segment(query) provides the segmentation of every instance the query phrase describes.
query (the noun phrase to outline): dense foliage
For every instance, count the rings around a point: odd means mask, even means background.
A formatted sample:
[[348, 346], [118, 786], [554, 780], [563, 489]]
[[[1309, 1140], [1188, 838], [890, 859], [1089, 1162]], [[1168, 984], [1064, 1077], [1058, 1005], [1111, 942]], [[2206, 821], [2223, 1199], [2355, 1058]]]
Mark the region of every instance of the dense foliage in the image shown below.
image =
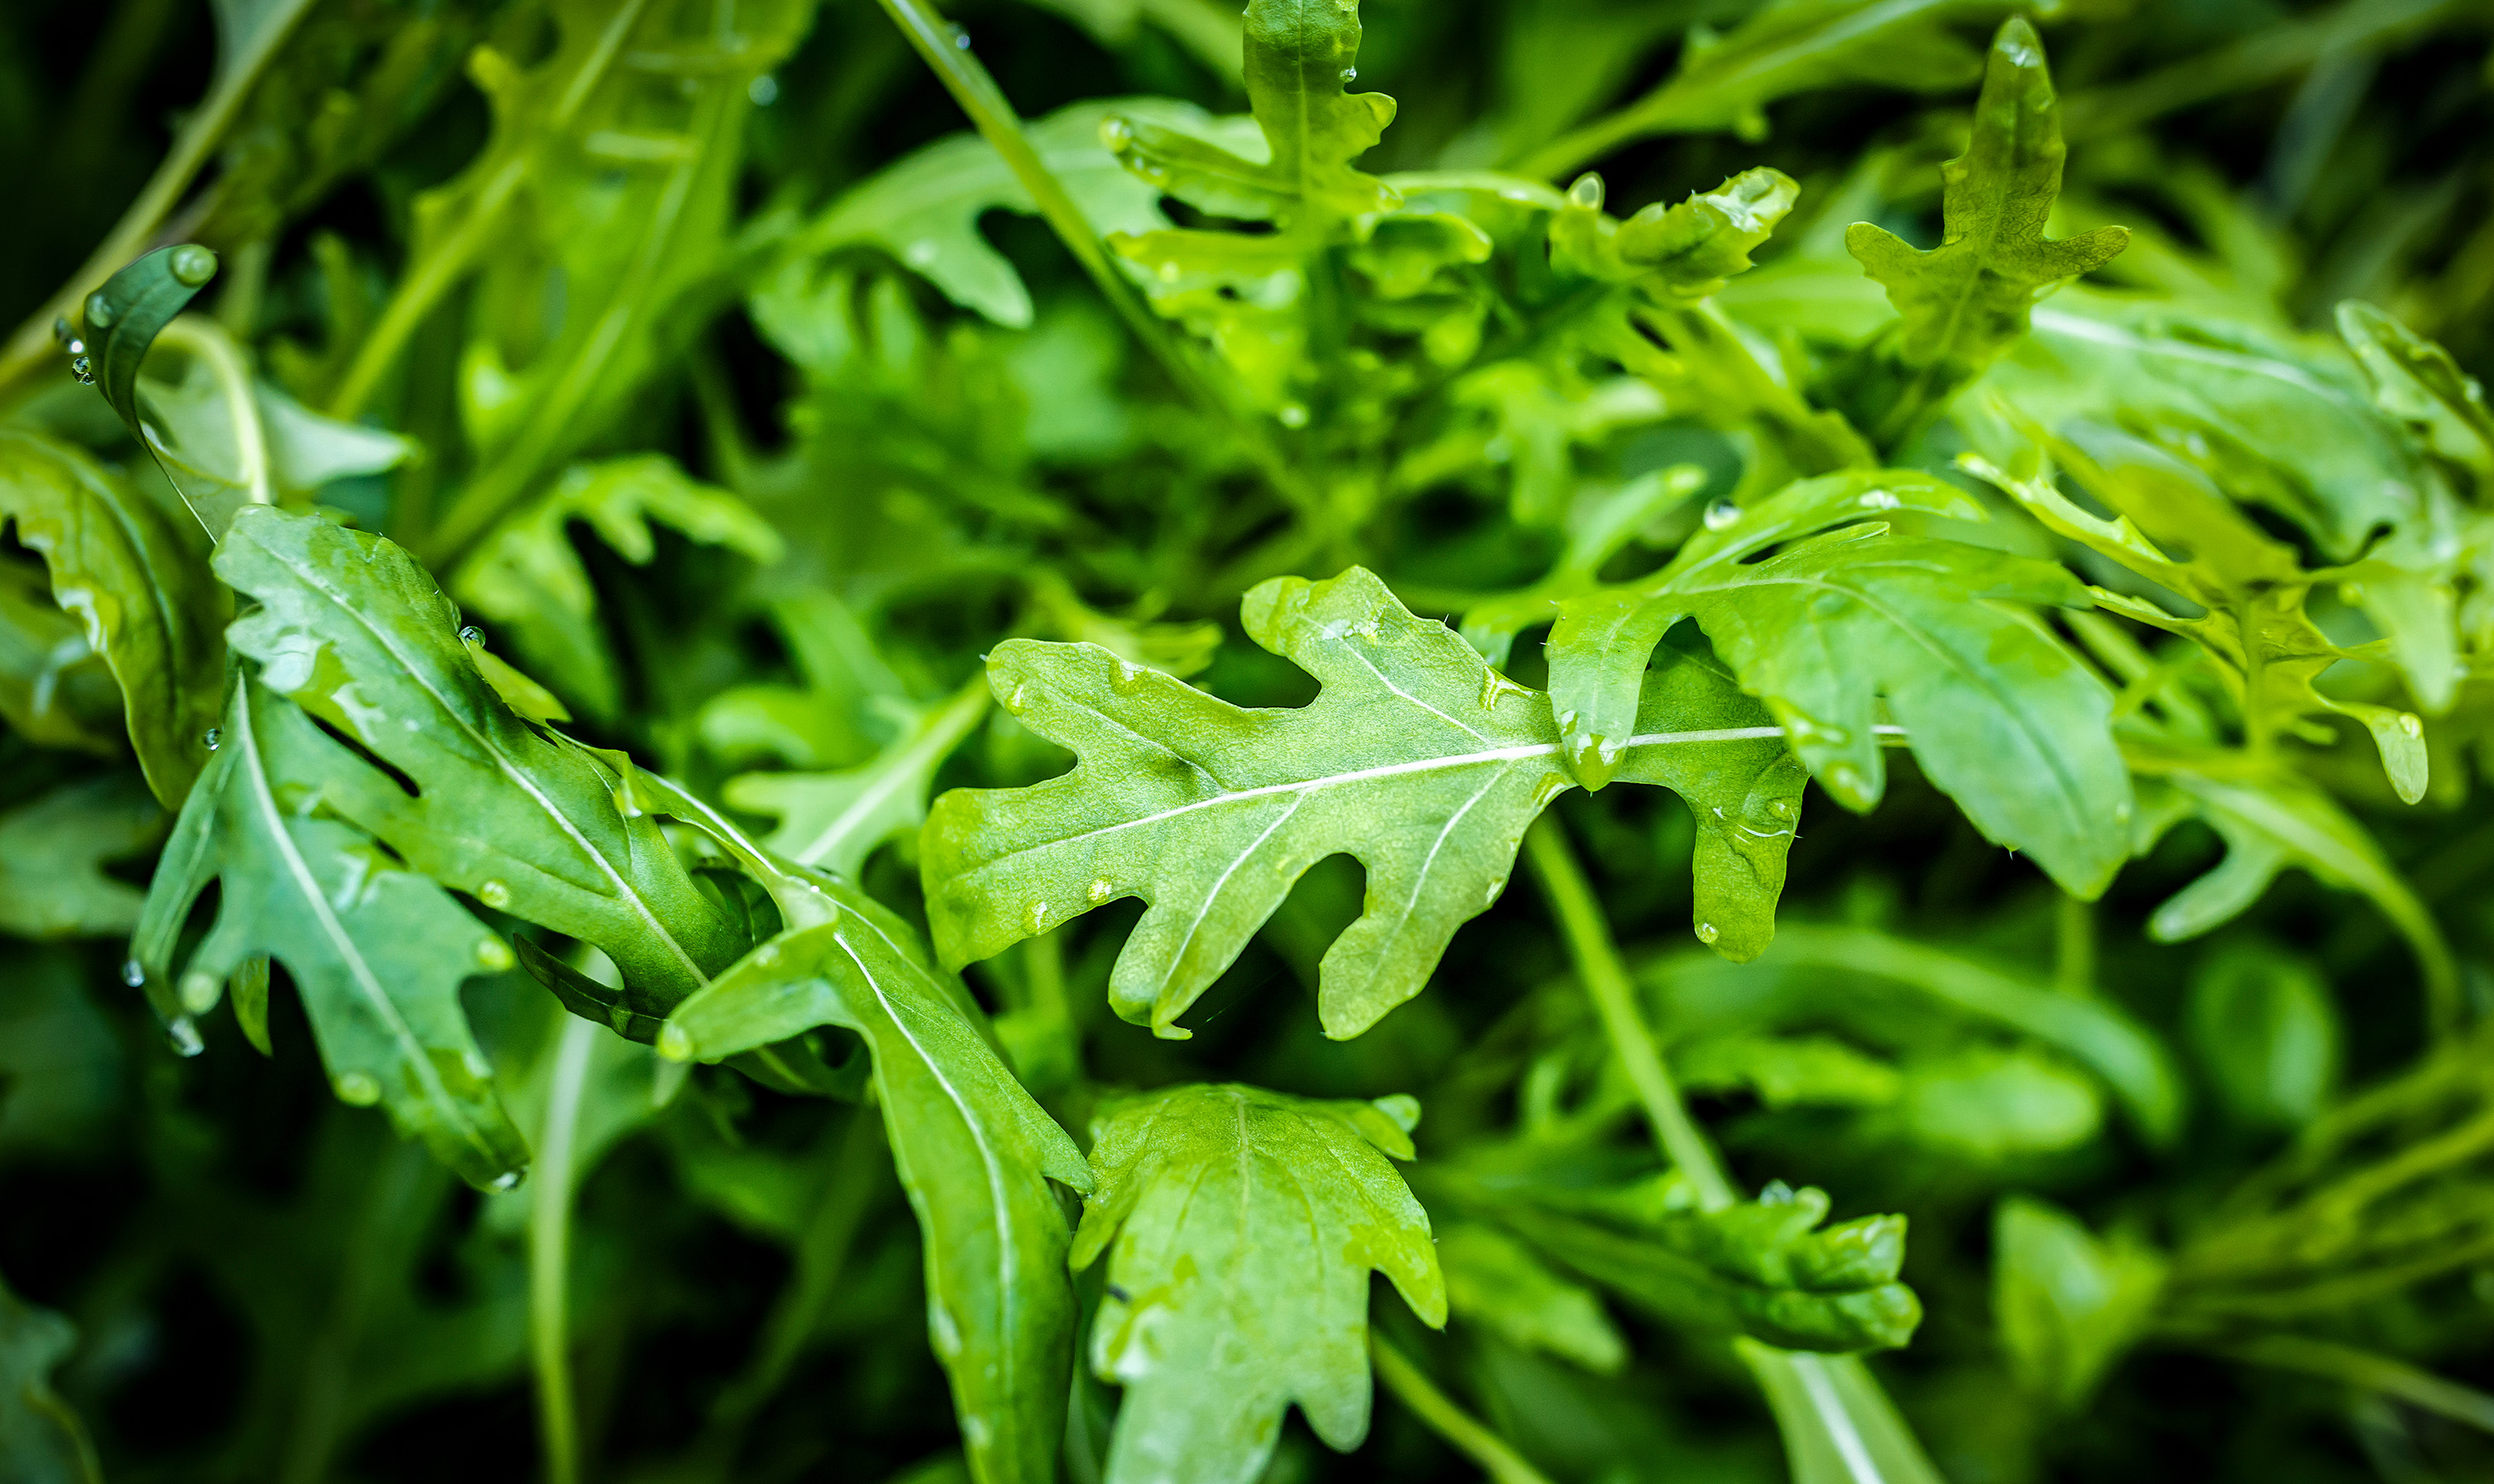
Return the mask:
[[2494, 365], [2494, 11], [2459, 0], [967, 0], [957, 24], [911, 0], [15, 0], [0, 16], [1, 306], [0, 955], [0, 1480], [1206, 1483], [1490, 1477], [1503, 1484], [2462, 1480], [2494, 1469], [2494, 415], [2471, 371]]

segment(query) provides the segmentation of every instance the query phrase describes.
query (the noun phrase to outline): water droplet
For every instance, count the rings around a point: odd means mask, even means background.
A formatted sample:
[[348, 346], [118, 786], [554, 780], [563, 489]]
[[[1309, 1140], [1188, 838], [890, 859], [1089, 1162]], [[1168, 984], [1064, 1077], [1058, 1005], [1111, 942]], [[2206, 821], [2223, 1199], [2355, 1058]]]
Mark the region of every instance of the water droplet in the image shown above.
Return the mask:
[[90, 294], [83, 303], [83, 315], [86, 325], [90, 331], [107, 328], [116, 320], [117, 313], [114, 304], [101, 288]]
[[1086, 893], [1089, 901], [1096, 906], [1109, 900], [1113, 892], [1113, 885], [1105, 878], [1093, 880]]
[[1744, 516], [1740, 506], [1728, 500], [1719, 500], [1711, 503], [1706, 509], [1703, 516], [1703, 525], [1710, 530], [1720, 531], [1738, 524]]
[[204, 1042], [194, 1020], [189, 1015], [175, 1016], [166, 1023], [165, 1030], [168, 1044], [175, 1053], [185, 1058], [198, 1057], [204, 1049]]
[[1719, 929], [1714, 924], [1708, 922], [1700, 922], [1695, 924], [1694, 931], [1700, 941], [1711, 945], [1717, 942], [1720, 935]]
[[350, 1105], [369, 1106], [379, 1103], [380, 1096], [380, 1087], [375, 1076], [363, 1072], [349, 1072], [335, 1078], [334, 1087], [337, 1098]]
[[756, 76], [748, 82], [746, 92], [749, 102], [758, 107], [767, 107], [776, 103], [779, 93], [779, 86], [772, 76], [767, 74]]
[[2420, 739], [2422, 735], [2422, 726], [2420, 718], [2417, 714], [2402, 712], [2399, 717], [2400, 728], [2410, 739]]
[[967, 50], [971, 45], [971, 38], [966, 28], [955, 24], [952, 28], [953, 43], [958, 49]]
[[1026, 685], [1018, 682], [1004, 701], [1005, 708], [1009, 712], [1018, 714], [1024, 710]]
[[1286, 428], [1298, 429], [1307, 426], [1310, 420], [1310, 411], [1303, 404], [1293, 402], [1284, 405], [1276, 411], [1277, 418]]
[[1356, 68], [1347, 67], [1342, 69], [1339, 76], [1342, 82], [1347, 84], [1355, 81], [1357, 77]]
[[217, 977], [202, 971], [195, 970], [183, 976], [179, 987], [179, 997], [185, 1009], [195, 1015], [203, 1014], [213, 1008], [220, 996], [221, 984]]
[[491, 972], [504, 972], [514, 965], [515, 959], [511, 949], [498, 937], [488, 936], [479, 939], [474, 948], [474, 956], [479, 965]]
[[519, 1185], [522, 1178], [522, 1171], [515, 1169], [508, 1169], [495, 1176], [488, 1184], [488, 1190], [498, 1194], [510, 1192]]
[[1506, 877], [1498, 877], [1488, 883], [1484, 899], [1485, 906], [1496, 902], [1506, 884]]
[[512, 899], [512, 892], [506, 883], [499, 879], [489, 879], [481, 884], [476, 891], [477, 899], [487, 906], [498, 910], [508, 907]]
[[76, 354], [82, 349], [74, 327], [66, 317], [56, 317], [51, 327], [56, 342]]
[[2364, 587], [2358, 583], [2345, 583], [2340, 586], [2339, 594], [2342, 601], [2350, 605], [2360, 605], [2366, 596]]
[[1765, 1206], [1788, 1205], [1795, 1202], [1795, 1191], [1780, 1179], [1769, 1181], [1760, 1191], [1757, 1197], [1757, 1204]]
[[1796, 801], [1786, 798], [1780, 798], [1770, 802], [1768, 808], [1770, 813], [1779, 819], [1790, 820], [1796, 818], [1799, 812], [1799, 805]]
[[121, 970], [121, 978], [124, 984], [130, 987], [136, 988], [143, 986], [146, 982], [145, 970], [140, 962], [134, 957], [126, 960]]
[[482, 644], [483, 632], [479, 626], [471, 623], [463, 625], [458, 631], [458, 638], [465, 645], [472, 646]]
[[220, 728], [210, 727], [201, 735], [201, 743], [206, 750], [213, 752], [221, 746], [222, 739], [222, 732]]
[[1828, 769], [1822, 779], [1830, 789], [1840, 795], [1858, 799], [1863, 785], [1863, 779], [1860, 771], [1850, 764], [1839, 763]]
[[1566, 777], [1554, 773], [1544, 777], [1536, 784], [1533, 803], [1536, 810], [1545, 807], [1549, 803], [1571, 786]]
[[182, 284], [195, 288], [204, 285], [214, 276], [217, 268], [216, 254], [198, 244], [183, 244], [173, 249], [168, 256], [167, 263], [173, 277]]
[[1046, 901], [1033, 902], [1029, 911], [1028, 918], [1032, 933], [1036, 934], [1044, 931], [1050, 910], [1049, 906]]
[[1121, 659], [1116, 662], [1111, 681], [1112, 687], [1118, 694], [1132, 694], [1139, 688], [1146, 672], [1141, 668]]
[[1599, 210], [1603, 204], [1605, 197], [1604, 183], [1598, 173], [1587, 172], [1578, 177], [1567, 190], [1569, 204], [1580, 209], [1591, 211]]
[[1860, 497], [1858, 503], [1866, 508], [1886, 509], [1895, 509], [1900, 507], [1901, 502], [1896, 495], [1886, 490], [1872, 490]]
[[668, 1060], [681, 1063], [690, 1061], [695, 1053], [694, 1044], [689, 1034], [680, 1025], [671, 1022], [662, 1026], [655, 1045], [659, 1054]]

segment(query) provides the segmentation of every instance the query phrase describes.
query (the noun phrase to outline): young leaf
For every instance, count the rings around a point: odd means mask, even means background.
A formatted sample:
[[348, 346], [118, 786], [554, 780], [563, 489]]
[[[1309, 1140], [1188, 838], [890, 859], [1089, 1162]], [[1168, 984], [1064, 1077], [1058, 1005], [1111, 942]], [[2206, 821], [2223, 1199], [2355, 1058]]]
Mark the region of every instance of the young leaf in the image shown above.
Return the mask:
[[[1072, 773], [1022, 790], [958, 790], [935, 801], [921, 852], [935, 943], [952, 966], [982, 958], [1123, 895], [1150, 903], [1110, 978], [1110, 1001], [1123, 1016], [1182, 1039], [1175, 1022], [1320, 859], [1349, 853], [1368, 870], [1367, 910], [1324, 954], [1319, 1010], [1328, 1036], [1353, 1037], [1421, 988], [1456, 927], [1487, 907], [1506, 884], [1523, 830], [1569, 783], [1546, 697], [1504, 680], [1450, 629], [1411, 616], [1371, 573], [1357, 567], [1323, 583], [1279, 578], [1250, 592], [1242, 611], [1249, 636], [1320, 679], [1319, 698], [1303, 710], [1243, 711], [1098, 648], [1011, 640], [990, 653], [988, 681], [1009, 713], [1081, 757]], [[1736, 958], [1764, 946], [1802, 782], [1764, 718], [1714, 672], [1696, 664], [1668, 671], [1622, 744], [1623, 775], [1683, 790], [1709, 832], [1698, 861], [1700, 936]]]
[[1846, 231], [1846, 248], [1886, 289], [1901, 319], [1884, 350], [1907, 374], [1875, 417], [1875, 434], [1883, 443], [1896, 444], [1929, 413], [2027, 332], [2029, 308], [2045, 290], [2104, 265], [2128, 243], [2125, 227], [2104, 227], [2065, 240], [2047, 240], [2042, 232], [2060, 188], [2063, 155], [2057, 106], [2039, 39], [2027, 19], [2015, 15], [2002, 24], [1991, 47], [1967, 152], [1943, 166], [1945, 232], [1940, 247], [1921, 252], [1872, 223], [1857, 223]]
[[574, 467], [554, 488], [499, 526], [453, 573], [448, 587], [473, 612], [507, 626], [520, 659], [540, 673], [558, 678], [563, 689], [593, 719], [612, 720], [622, 706], [621, 681], [597, 619], [597, 594], [569, 538], [572, 522], [587, 524], [624, 560], [646, 566], [654, 553], [654, 520], [699, 543], [727, 547], [764, 565], [778, 560], [783, 546], [772, 526], [727, 492], [690, 480], [671, 459], [646, 456]]
[[2184, 1030], [2226, 1112], [2241, 1127], [2294, 1130], [2311, 1124], [2331, 1099], [2340, 1074], [2343, 1036], [2327, 983], [2309, 962], [2258, 939], [2226, 944], [2195, 968], [2185, 1008]]
[[[494, 1093], [492, 1071], [470, 1031], [459, 998], [460, 984], [471, 977], [510, 967], [511, 952], [430, 880], [402, 868], [360, 831], [320, 809], [334, 778], [364, 768], [297, 709], [253, 680], [235, 687], [216, 753], [186, 803], [158, 869], [132, 945], [134, 959], [179, 1045], [198, 1045], [189, 1017], [212, 1008], [228, 979], [258, 954], [283, 962], [298, 988], [336, 1094], [350, 1105], [381, 1105], [401, 1132], [421, 1137], [440, 1159], [480, 1188], [507, 1189], [520, 1178], [529, 1151]], [[194, 901], [213, 878], [223, 886], [215, 925], [192, 954], [170, 993], [177, 941]]]
[[1071, 1140], [1031, 1099], [969, 1020], [900, 921], [859, 892], [825, 878], [810, 878], [811, 905], [783, 894], [792, 924], [676, 1009], [658, 1042], [671, 1058], [715, 1060], [832, 1023], [864, 1036], [872, 1055], [874, 1085], [901, 1179], [925, 1234], [928, 1320], [936, 1351], [953, 1378], [955, 1399], [976, 1477], [990, 1484], [1046, 1484], [1054, 1477], [1076, 1305], [1065, 1268], [1068, 1232], [1048, 1178], [1088, 1191], [1093, 1177]]
[[43, 558], [49, 569], [53, 598], [83, 624], [88, 647], [103, 655], [120, 685], [131, 742], [151, 790], [167, 808], [177, 808], [208, 754], [200, 740], [218, 716], [224, 663], [219, 632], [225, 601], [203, 565], [159, 508], [89, 456], [71, 446], [20, 429], [0, 429], [0, 522], [14, 523], [17, 541]]
[[734, 959], [745, 944], [737, 929], [696, 889], [653, 821], [620, 806], [616, 770], [576, 743], [520, 720], [487, 682], [459, 638], [456, 612], [419, 566], [388, 541], [270, 506], [252, 506], [239, 514], [214, 559], [219, 576], [262, 604], [230, 631], [235, 650], [260, 663], [262, 679], [387, 765], [408, 781], [401, 786], [367, 769], [327, 795], [328, 805], [383, 840], [410, 865], [496, 908], [600, 947], [633, 984], [673, 1001]]
[[1459, 1324], [1478, 1324], [1516, 1346], [1561, 1356], [1598, 1374], [1614, 1374], [1626, 1363], [1627, 1345], [1593, 1292], [1553, 1271], [1528, 1248], [1493, 1226], [1468, 1221], [1446, 1227], [1438, 1237], [1438, 1253], [1445, 1276], [1450, 1314]]
[[2425, 443], [2437, 453], [2471, 469], [2483, 489], [2494, 477], [2494, 409], [2489, 409], [2480, 382], [2462, 370], [2445, 348], [2420, 336], [2388, 313], [2358, 300], [2339, 303], [2334, 317], [2341, 336], [2359, 360], [2381, 410], [2418, 430]]
[[1141, 118], [1111, 119], [1103, 136], [1128, 168], [1154, 187], [1212, 215], [1273, 222], [1284, 229], [1322, 231], [1334, 221], [1393, 208], [1400, 197], [1384, 181], [1353, 168], [1350, 162], [1378, 143], [1396, 111], [1393, 99], [1379, 93], [1350, 94], [1361, 34], [1356, 0], [1250, 0], [1245, 13], [1243, 50], [1246, 89], [1265, 148], [1265, 159], [1254, 160], [1202, 136]]
[[161, 837], [166, 814], [137, 783], [125, 774], [65, 785], [0, 816], [0, 931], [31, 938], [113, 935], [129, 931], [137, 922], [142, 895], [137, 890], [103, 873], [102, 864], [138, 855]]
[[1884, 786], [1877, 702], [1885, 702], [1927, 775], [1992, 840], [2025, 852], [2073, 893], [2099, 893], [2127, 854], [2128, 778], [2108, 728], [2112, 698], [2106, 687], [2027, 611], [2027, 604], [2085, 605], [2085, 591], [2061, 567], [1946, 540], [1892, 534], [1878, 514], [1898, 509], [1980, 520], [1980, 506], [1925, 474], [1862, 471], [1795, 483], [1749, 509], [1719, 505], [1671, 562], [1650, 577], [1567, 599], [1548, 642], [1553, 692], [1575, 775], [1595, 788], [1614, 777], [1649, 654], [1674, 623], [1693, 618], [1747, 690], [1763, 698], [1827, 792], [1857, 811], [1875, 805]]
[[1402, 1123], [1376, 1104], [1315, 1102], [1235, 1084], [1183, 1086], [1118, 1102], [1102, 1110], [1090, 1161], [1099, 1186], [1087, 1205], [1071, 1258], [1078, 1272], [1110, 1251], [1106, 1291], [1089, 1348], [1095, 1373], [1126, 1389], [1105, 1475], [1108, 1484], [1245, 1484], [1259, 1477], [1274, 1447], [1285, 1409], [1295, 1403], [1320, 1439], [1346, 1452], [1365, 1438], [1371, 1406], [1365, 1343], [1370, 1269], [1385, 1273], [1424, 1323], [1443, 1325], [1447, 1304], [1426, 1215], [1384, 1156], [1410, 1160], [1414, 1151]]
[[747, 773], [729, 780], [723, 795], [732, 807], [781, 819], [768, 845], [801, 864], [822, 866], [849, 880], [857, 879], [867, 858], [885, 841], [922, 826], [928, 816], [928, 796], [936, 771], [986, 713], [990, 701], [984, 681], [976, 681], [943, 706], [928, 708], [870, 761], [855, 769], [824, 773]]
[[0, 1474], [18, 1484], [103, 1484], [93, 1446], [76, 1413], [51, 1389], [50, 1375], [76, 1346], [76, 1333], [61, 1316], [26, 1303], [0, 1284]]
[[99, 390], [141, 446], [152, 446], [141, 420], [137, 382], [148, 351], [165, 325], [176, 318], [217, 272], [217, 256], [204, 247], [187, 243], [154, 250], [118, 270], [85, 300], [81, 313], [85, 343]]
[[2073, 1218], [2042, 1201], [2013, 1196], [1997, 1208], [1993, 1236], [1995, 1318], [2012, 1375], [2022, 1388], [2069, 1413], [2082, 1408], [2111, 1365], [2139, 1338], [2155, 1311], [2166, 1265], [2158, 1255], [2129, 1240], [2100, 1240]]

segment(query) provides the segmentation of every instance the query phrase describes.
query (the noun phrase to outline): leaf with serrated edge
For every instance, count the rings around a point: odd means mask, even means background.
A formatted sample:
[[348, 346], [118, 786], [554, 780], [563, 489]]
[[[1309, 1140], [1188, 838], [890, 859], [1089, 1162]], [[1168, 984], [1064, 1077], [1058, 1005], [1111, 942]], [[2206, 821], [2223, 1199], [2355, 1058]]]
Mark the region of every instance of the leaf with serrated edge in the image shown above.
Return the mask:
[[[422, 1137], [438, 1157], [480, 1188], [508, 1188], [528, 1163], [527, 1146], [496, 1098], [490, 1068], [470, 1031], [459, 998], [460, 984], [473, 975], [510, 967], [510, 952], [431, 880], [399, 867], [360, 831], [317, 807], [343, 772], [369, 771], [294, 707], [256, 681], [245, 681], [227, 712], [221, 745], [188, 800], [161, 861], [132, 948], [158, 1009], [178, 1026], [214, 1005], [228, 978], [258, 954], [283, 962], [297, 986], [333, 1086], [345, 1102], [380, 1105], [403, 1132]], [[176, 944], [192, 904], [212, 878], [223, 884], [215, 925], [181, 969], [177, 998], [169, 993]]]
[[[1319, 1008], [1327, 1036], [1354, 1036], [1421, 988], [1455, 929], [1493, 901], [1506, 881], [1523, 830], [1570, 782], [1546, 697], [1504, 680], [1449, 628], [1410, 615], [1374, 575], [1355, 567], [1323, 583], [1276, 578], [1249, 593], [1242, 610], [1248, 635], [1322, 681], [1317, 701], [1299, 710], [1242, 710], [1094, 646], [1008, 641], [990, 654], [988, 681], [1009, 712], [1081, 757], [1073, 772], [1022, 790], [955, 790], [934, 803], [920, 856], [934, 937], [949, 966], [978, 960], [1123, 895], [1150, 903], [1110, 980], [1112, 1006], [1162, 1036], [1186, 1036], [1174, 1023], [1320, 859], [1349, 853], [1368, 870], [1367, 909], [1323, 957]], [[1773, 720], [1696, 668], [1658, 682], [1623, 775], [1684, 790], [1707, 830], [1699, 860], [1700, 932], [1730, 957], [1754, 954], [1766, 941], [1802, 777], [1784, 767]]]
[[1427, 1216], [1385, 1157], [1412, 1158], [1408, 1133], [1375, 1104], [1314, 1102], [1236, 1084], [1179, 1086], [1111, 1105], [1099, 1120], [1091, 1161], [1098, 1184], [1075, 1241], [1073, 1263], [1079, 1271], [1109, 1251], [1108, 1288], [1091, 1334], [1093, 1370], [1126, 1388], [1105, 1477], [1108, 1484], [1250, 1484], [1272, 1453], [1285, 1409], [1295, 1402], [1319, 1438], [1346, 1452], [1365, 1437], [1371, 1408], [1365, 1339], [1370, 1269], [1384, 1273], [1424, 1323], [1443, 1325], [1447, 1309]]
[[659, 1036], [662, 1052], [678, 1059], [717, 1060], [832, 1023], [865, 1037], [896, 1163], [923, 1230], [931, 1336], [949, 1373], [975, 1476], [988, 1484], [1053, 1479], [1076, 1306], [1064, 1266], [1069, 1233], [1048, 1178], [1087, 1191], [1092, 1175], [1070, 1138], [1030, 1098], [958, 1006], [907, 928], [865, 894], [828, 878], [806, 878], [813, 905], [787, 896], [797, 921], [829, 911], [829, 919], [791, 928], [757, 949], [678, 1008]]
[[622, 969], [628, 984], [675, 998], [689, 992], [745, 946], [723, 916], [699, 894], [654, 821], [619, 808], [615, 771], [584, 747], [520, 720], [482, 676], [459, 639], [457, 613], [413, 560], [387, 541], [267, 505], [240, 513], [214, 559], [218, 575], [263, 605], [231, 627], [233, 648], [262, 664], [262, 679], [411, 780], [412, 793], [370, 772], [362, 783], [330, 791], [328, 804], [390, 845], [409, 864], [502, 911], [598, 946]]
[[49, 569], [53, 599], [81, 621], [92, 649], [103, 654], [121, 686], [131, 742], [153, 793], [168, 808], [178, 808], [208, 753], [200, 739], [220, 712], [224, 659], [217, 630], [224, 602], [202, 561], [188, 549], [163, 511], [81, 450], [23, 430], [0, 429], [0, 523], [14, 522], [18, 542], [41, 556]]
[[2093, 895], [2126, 858], [2128, 778], [2110, 733], [2111, 692], [2026, 610], [2033, 604], [2087, 605], [2086, 590], [2059, 566], [1947, 540], [1893, 534], [1878, 517], [1891, 509], [1981, 520], [1981, 507], [1927, 474], [1862, 470], [1799, 482], [1692, 536], [1671, 562], [1650, 577], [1567, 599], [1547, 643], [1553, 693], [1576, 775], [1597, 787], [1615, 774], [1648, 655], [1675, 622], [1693, 618], [1747, 690], [1763, 698], [1829, 795], [1857, 811], [1874, 806], [1885, 787], [1878, 703], [1885, 702], [1926, 773], [1990, 839], [2027, 853], [2069, 891]]

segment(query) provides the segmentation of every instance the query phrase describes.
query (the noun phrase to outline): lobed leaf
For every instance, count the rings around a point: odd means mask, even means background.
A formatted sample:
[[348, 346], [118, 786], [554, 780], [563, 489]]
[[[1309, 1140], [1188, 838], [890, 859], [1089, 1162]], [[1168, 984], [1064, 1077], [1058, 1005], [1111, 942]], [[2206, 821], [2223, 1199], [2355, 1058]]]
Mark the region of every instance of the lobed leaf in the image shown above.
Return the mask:
[[1405, 1127], [1377, 1104], [1315, 1102], [1230, 1083], [1183, 1086], [1124, 1100], [1103, 1107], [1090, 1159], [1096, 1182], [1071, 1257], [1078, 1272], [1109, 1252], [1106, 1294], [1092, 1328], [1090, 1354], [1095, 1373], [1126, 1389], [1104, 1476], [1109, 1484], [1249, 1484], [1271, 1457], [1285, 1410], [1295, 1403], [1319, 1438], [1340, 1451], [1355, 1447], [1366, 1435], [1371, 1404], [1365, 1341], [1370, 1270], [1383, 1272], [1426, 1324], [1443, 1325], [1447, 1304], [1427, 1217], [1384, 1156], [1413, 1157]]
[[[381, 1105], [401, 1132], [421, 1137], [440, 1159], [480, 1188], [506, 1189], [516, 1184], [528, 1161], [528, 1148], [495, 1095], [490, 1067], [469, 1029], [458, 992], [466, 979], [511, 967], [511, 953], [434, 882], [404, 867], [330, 806], [340, 780], [370, 770], [270, 688], [247, 678], [233, 689], [217, 751], [187, 801], [162, 858], [132, 945], [133, 960], [180, 1046], [198, 1048], [190, 1017], [213, 1008], [227, 980], [259, 956], [284, 963], [301, 995], [334, 1090], [348, 1104]], [[177, 942], [194, 901], [213, 879], [222, 886], [215, 924], [174, 976]]]

